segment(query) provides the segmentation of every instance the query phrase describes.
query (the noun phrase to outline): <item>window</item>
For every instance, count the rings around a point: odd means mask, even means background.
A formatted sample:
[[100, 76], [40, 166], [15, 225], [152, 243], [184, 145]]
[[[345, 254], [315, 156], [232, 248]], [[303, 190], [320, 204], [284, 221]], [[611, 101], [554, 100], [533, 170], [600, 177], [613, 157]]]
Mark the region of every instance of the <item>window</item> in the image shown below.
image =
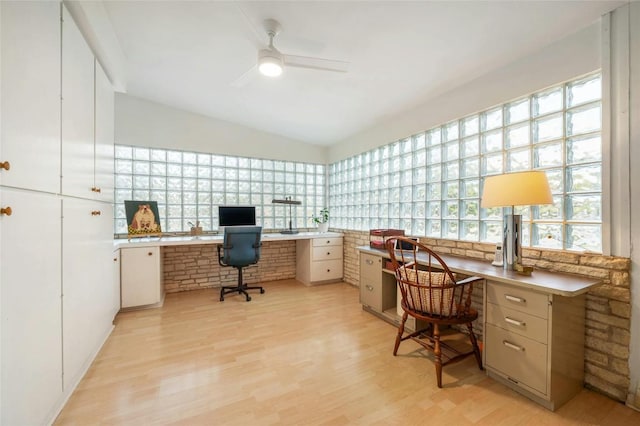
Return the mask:
[[271, 203], [272, 199], [288, 196], [303, 203], [293, 208], [294, 226], [304, 228], [310, 224], [310, 216], [325, 206], [325, 165], [306, 163], [281, 161], [129, 146], [115, 145], [115, 216], [114, 233], [126, 234], [126, 218], [123, 200], [153, 200], [158, 202], [162, 229], [166, 232], [186, 232], [199, 220], [204, 231], [218, 229], [218, 205], [256, 205], [256, 221], [266, 229], [284, 229], [289, 225], [285, 223], [285, 205]]
[[349, 229], [399, 228], [412, 235], [473, 241], [498, 242], [502, 239], [503, 213], [501, 208], [480, 209], [480, 198], [483, 180], [486, 176], [531, 169], [546, 171], [554, 198], [554, 205], [515, 208], [523, 217], [523, 246], [544, 247], [602, 252], [602, 207], [601, 74], [592, 74], [443, 125], [330, 165], [329, 197], [333, 226]]

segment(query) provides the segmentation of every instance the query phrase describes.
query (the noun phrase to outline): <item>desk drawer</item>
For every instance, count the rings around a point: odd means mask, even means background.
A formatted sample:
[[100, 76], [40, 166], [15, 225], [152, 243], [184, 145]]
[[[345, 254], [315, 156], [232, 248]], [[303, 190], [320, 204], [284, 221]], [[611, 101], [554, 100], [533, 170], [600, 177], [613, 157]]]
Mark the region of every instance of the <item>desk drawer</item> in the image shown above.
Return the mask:
[[362, 253], [360, 255], [360, 272], [361, 280], [368, 279], [377, 282], [381, 282], [382, 266], [382, 258], [378, 256]]
[[549, 296], [545, 294], [531, 290], [508, 285], [491, 282], [487, 282], [487, 301], [499, 305], [542, 318], [547, 319], [549, 308]]
[[547, 320], [522, 312], [502, 306], [491, 303], [487, 303], [486, 321], [501, 328], [534, 340], [543, 344], [547, 344], [548, 326]]
[[361, 277], [360, 282], [360, 304], [368, 306], [377, 311], [380, 312], [382, 311], [382, 282], [380, 279], [376, 280], [371, 280]]
[[312, 261], [325, 260], [329, 260], [342, 259], [343, 255], [342, 246], [325, 246], [321, 247], [313, 247], [312, 252]]
[[329, 237], [325, 238], [315, 238], [312, 240], [312, 244], [314, 247], [327, 246], [342, 246], [343, 242], [343, 238], [341, 237]]
[[515, 333], [504, 330], [491, 324], [487, 324], [485, 331], [486, 340], [484, 349], [486, 353], [486, 363], [488, 368], [494, 369], [504, 374], [514, 382], [526, 385], [543, 394], [547, 394], [547, 345], [539, 343]]
[[343, 262], [341, 258], [337, 260], [329, 260], [317, 261], [311, 262], [311, 282], [330, 280], [341, 279], [343, 276]]

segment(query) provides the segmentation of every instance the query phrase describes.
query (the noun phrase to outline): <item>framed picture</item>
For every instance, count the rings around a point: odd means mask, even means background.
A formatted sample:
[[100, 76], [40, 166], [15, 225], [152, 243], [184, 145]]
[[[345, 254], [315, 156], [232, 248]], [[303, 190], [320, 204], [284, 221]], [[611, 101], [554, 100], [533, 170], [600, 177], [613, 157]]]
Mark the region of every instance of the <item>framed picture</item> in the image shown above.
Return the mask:
[[125, 207], [128, 233], [129, 237], [139, 237], [161, 235], [162, 233], [157, 203], [156, 201], [138, 201], [124, 200]]

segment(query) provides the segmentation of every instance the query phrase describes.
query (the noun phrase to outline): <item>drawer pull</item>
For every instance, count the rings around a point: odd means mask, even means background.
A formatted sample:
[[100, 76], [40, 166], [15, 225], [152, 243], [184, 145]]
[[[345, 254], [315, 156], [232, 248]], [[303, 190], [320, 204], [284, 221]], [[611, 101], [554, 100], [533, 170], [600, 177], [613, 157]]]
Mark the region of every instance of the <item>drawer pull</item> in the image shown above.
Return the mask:
[[504, 318], [505, 322], [506, 322], [513, 325], [524, 327], [526, 324], [525, 322], [517, 320], [507, 317]]
[[329, 269], [327, 269], [328, 274], [331, 270]]
[[9, 161], [5, 161], [0, 163], [0, 169], [5, 169], [3, 170], [9, 171], [10, 169], [10, 163]]
[[97, 210], [93, 211], [91, 213], [92, 216], [97, 216], [101, 215], [101, 211]]
[[331, 252], [330, 252], [325, 253], [329, 256], [330, 254], [331, 256]]
[[526, 301], [526, 299], [518, 297], [505, 294], [505, 299], [506, 299], [512, 302], [521, 303], [525, 303]]
[[4, 215], [11, 216], [12, 214], [12, 208], [9, 206], [5, 207], [7, 208], [0, 208], [0, 215]]
[[329, 240], [327, 240], [326, 243], [329, 244], [332, 242]]
[[514, 344], [509, 342], [505, 340], [503, 340], [503, 345], [511, 349], [518, 351], [524, 351], [525, 349], [525, 348]]
[[367, 290], [372, 291], [373, 291], [373, 286], [369, 285], [367, 285], [365, 286]]
[[101, 188], [96, 187], [92, 187], [91, 190], [92, 192], [101, 193]]
[[373, 265], [374, 263], [375, 262], [369, 259], [366, 259], [365, 262], [369, 265]]
[[153, 254], [153, 252], [148, 252], [148, 256], [152, 256]]

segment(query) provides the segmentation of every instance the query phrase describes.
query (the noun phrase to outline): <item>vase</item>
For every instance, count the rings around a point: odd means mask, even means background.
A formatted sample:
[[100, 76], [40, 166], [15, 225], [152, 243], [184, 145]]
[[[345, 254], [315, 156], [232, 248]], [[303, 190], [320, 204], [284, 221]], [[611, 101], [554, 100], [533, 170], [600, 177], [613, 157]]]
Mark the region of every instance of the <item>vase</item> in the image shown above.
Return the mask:
[[318, 226], [318, 232], [323, 233], [329, 232], [328, 231], [329, 226], [328, 222], [323, 222], [325, 223], [319, 223]]

